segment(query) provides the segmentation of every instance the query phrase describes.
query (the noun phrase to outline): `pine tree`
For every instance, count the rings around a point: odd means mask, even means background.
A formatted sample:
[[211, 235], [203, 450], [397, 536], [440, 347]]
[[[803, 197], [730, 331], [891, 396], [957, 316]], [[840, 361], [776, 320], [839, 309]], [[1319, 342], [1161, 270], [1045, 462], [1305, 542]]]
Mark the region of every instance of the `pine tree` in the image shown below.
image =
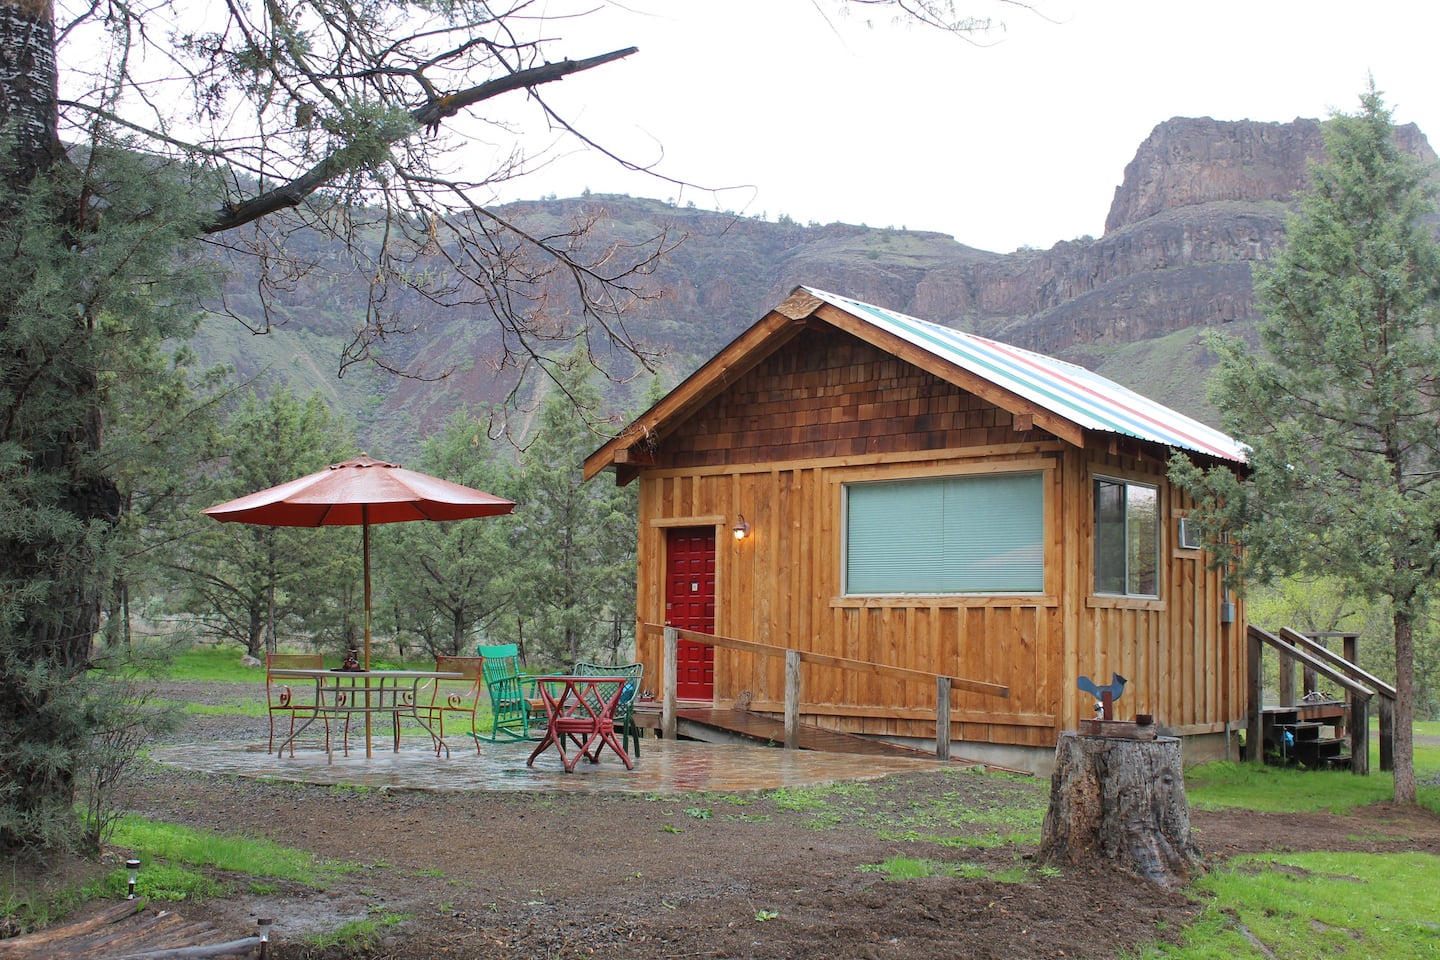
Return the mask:
[[634, 489], [583, 483], [583, 460], [602, 440], [587, 427], [587, 418], [576, 411], [597, 411], [601, 403], [585, 356], [577, 351], [557, 371], [554, 387], [542, 403], [528, 446], [521, 459], [522, 478], [516, 511], [517, 536], [526, 547], [517, 559], [519, 607], [524, 617], [528, 658], [549, 667], [567, 667], [576, 660], [616, 652], [616, 623], [623, 623], [621, 644], [633, 638], [636, 542]]
[[[187, 540], [187, 552], [175, 566], [184, 586], [183, 608], [196, 614], [211, 635], [242, 644], [248, 654], [258, 658], [273, 651], [286, 636], [299, 635], [344, 650], [354, 639], [359, 621], [354, 586], [360, 579], [359, 535], [357, 530], [341, 528], [312, 529], [204, 522]], [[306, 475], [353, 454], [353, 440], [316, 394], [302, 401], [282, 389], [263, 401], [252, 393], [235, 412], [216, 442], [214, 478], [203, 494], [210, 503], [218, 503]]]

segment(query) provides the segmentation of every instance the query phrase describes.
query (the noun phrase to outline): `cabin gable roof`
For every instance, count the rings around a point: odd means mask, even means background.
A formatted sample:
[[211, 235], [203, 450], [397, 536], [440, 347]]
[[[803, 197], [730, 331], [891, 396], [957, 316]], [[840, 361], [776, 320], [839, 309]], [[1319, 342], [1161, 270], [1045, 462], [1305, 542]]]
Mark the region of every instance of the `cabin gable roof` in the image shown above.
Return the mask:
[[588, 458], [583, 469], [587, 480], [612, 465], [623, 483], [648, 462], [646, 449], [683, 425], [691, 415], [812, 324], [839, 329], [955, 385], [1074, 445], [1085, 446], [1088, 436], [1111, 434], [1112, 442], [1125, 438], [1177, 449], [1205, 458], [1241, 465], [1246, 461], [1244, 447], [1225, 434], [1079, 366], [1050, 357], [813, 288], [801, 287]]

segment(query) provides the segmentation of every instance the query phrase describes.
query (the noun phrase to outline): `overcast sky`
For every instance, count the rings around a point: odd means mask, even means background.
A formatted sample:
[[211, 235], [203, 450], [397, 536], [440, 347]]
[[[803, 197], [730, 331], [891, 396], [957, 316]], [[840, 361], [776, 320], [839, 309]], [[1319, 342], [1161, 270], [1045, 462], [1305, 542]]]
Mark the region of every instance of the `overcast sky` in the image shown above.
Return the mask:
[[1371, 73], [1399, 122], [1416, 122], [1432, 139], [1440, 136], [1440, 8], [1429, 0], [1372, 0], [1364, 5], [1338, 0], [1037, 0], [1038, 14], [993, 0], [959, 0], [1006, 25], [975, 45], [919, 27], [900, 27], [837, 14], [837, 0], [539, 0], [548, 15], [601, 4], [595, 15], [546, 23], [556, 54], [577, 59], [633, 45], [638, 55], [570, 78], [545, 91], [549, 99], [615, 152], [693, 186], [684, 187], [621, 170], [604, 158], [563, 151], [539, 172], [508, 187], [502, 200], [613, 191], [744, 213], [941, 231], [970, 246], [1001, 252], [1099, 234], [1125, 165], [1157, 124], [1176, 116], [1282, 121], [1354, 110]]

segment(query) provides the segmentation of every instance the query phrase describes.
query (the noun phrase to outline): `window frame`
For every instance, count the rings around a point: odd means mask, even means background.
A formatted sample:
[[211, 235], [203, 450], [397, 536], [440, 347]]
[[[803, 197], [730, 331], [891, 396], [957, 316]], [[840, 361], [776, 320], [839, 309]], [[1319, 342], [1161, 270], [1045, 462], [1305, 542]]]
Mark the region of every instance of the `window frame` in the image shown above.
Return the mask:
[[[839, 580], [837, 601], [843, 605], [873, 605], [904, 604], [922, 599], [938, 601], [942, 604], [964, 604], [968, 602], [985, 602], [994, 598], [1019, 598], [1044, 604], [1052, 600], [1047, 595], [1052, 569], [1048, 550], [1051, 521], [1050, 487], [1053, 475], [1050, 464], [1028, 462], [1021, 464], [1006, 464], [1002, 469], [925, 471], [901, 476], [887, 475], [857, 476], [837, 481], [839, 497]], [[1039, 584], [1035, 590], [987, 589], [941, 592], [926, 590], [886, 592], [850, 590], [850, 491], [856, 487], [878, 484], [896, 484], [993, 479], [998, 477], [1034, 478], [1039, 484], [1038, 514]]]
[[[1146, 604], [1162, 601], [1165, 578], [1165, 536], [1164, 485], [1157, 479], [1143, 479], [1097, 471], [1091, 474], [1089, 486], [1089, 506], [1091, 514], [1090, 595], [1103, 603], [1132, 602]], [[1101, 554], [1102, 522], [1097, 504], [1098, 487], [1101, 482], [1120, 486], [1125, 493], [1123, 505], [1124, 527], [1121, 532], [1121, 543], [1125, 545], [1121, 575], [1122, 591], [1103, 590], [1100, 583], [1102, 559]], [[1131, 557], [1129, 546], [1131, 532], [1130, 489], [1136, 487], [1154, 491], [1153, 540], [1154, 593], [1134, 592], [1131, 587]]]

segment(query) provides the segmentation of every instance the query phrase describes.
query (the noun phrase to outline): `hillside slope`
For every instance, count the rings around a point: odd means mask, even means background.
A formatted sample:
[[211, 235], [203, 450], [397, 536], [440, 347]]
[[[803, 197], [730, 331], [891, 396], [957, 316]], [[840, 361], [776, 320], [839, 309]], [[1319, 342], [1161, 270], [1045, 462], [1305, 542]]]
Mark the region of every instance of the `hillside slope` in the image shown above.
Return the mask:
[[[1202, 419], [1214, 421], [1203, 387], [1213, 360], [1201, 343], [1200, 330], [1221, 325], [1241, 335], [1254, 336], [1251, 268], [1276, 252], [1295, 193], [1305, 185], [1307, 163], [1324, 155], [1320, 124], [1313, 120], [1273, 123], [1176, 118], [1159, 124], [1138, 149], [1114, 195], [1104, 236], [1062, 242], [1045, 251], [985, 252], [938, 234], [838, 224], [775, 223], [623, 196], [594, 196], [510, 205], [503, 213], [534, 231], [554, 230], [574, 217], [599, 215], [598, 243], [633, 242], [662, 232], [684, 239], [651, 279], [664, 296], [627, 319], [631, 332], [666, 350], [669, 380], [686, 374], [803, 283], [1073, 360]], [[417, 439], [457, 407], [497, 401], [512, 385], [489, 360], [500, 342], [486, 317], [439, 310], [423, 300], [398, 305], [415, 331], [387, 345], [393, 358], [449, 375], [431, 383], [353, 372], [336, 381], [338, 349], [364, 313], [363, 284], [355, 283], [341, 251], [320, 257], [334, 268], [317, 272], [290, 300], [271, 307], [282, 324], [263, 347], [212, 320], [200, 344], [208, 359], [229, 359], [249, 374], [286, 381], [303, 392], [319, 389], [359, 419], [362, 444], [392, 456], [410, 454]], [[1406, 150], [1429, 161], [1436, 155], [1413, 124], [1397, 133]], [[236, 313], [259, 309], [242, 295], [254, 285], [242, 272], [227, 285]], [[574, 310], [562, 297], [553, 309]]]

